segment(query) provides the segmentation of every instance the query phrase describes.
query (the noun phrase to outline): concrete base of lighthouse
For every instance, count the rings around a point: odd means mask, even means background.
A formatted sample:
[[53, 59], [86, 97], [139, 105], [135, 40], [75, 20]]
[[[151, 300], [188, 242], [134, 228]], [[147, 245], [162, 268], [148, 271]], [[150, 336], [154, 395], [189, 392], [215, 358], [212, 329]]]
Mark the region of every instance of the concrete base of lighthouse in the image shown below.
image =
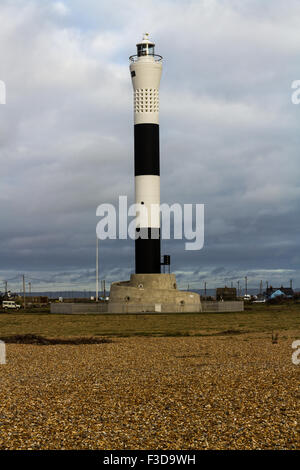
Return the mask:
[[111, 285], [110, 294], [110, 299], [108, 305], [108, 313], [158, 313], [163, 312], [167, 313], [180, 312], [202, 312], [200, 297], [197, 293], [181, 291], [177, 289], [176, 278], [174, 274], [132, 274], [129, 281], [115, 282]]

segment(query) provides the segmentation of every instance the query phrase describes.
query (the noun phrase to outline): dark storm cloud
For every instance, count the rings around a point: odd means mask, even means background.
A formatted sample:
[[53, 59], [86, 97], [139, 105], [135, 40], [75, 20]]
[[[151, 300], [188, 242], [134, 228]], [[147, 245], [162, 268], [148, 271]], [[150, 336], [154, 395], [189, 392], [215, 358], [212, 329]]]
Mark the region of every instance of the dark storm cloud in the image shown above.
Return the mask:
[[[0, 49], [1, 59], [0, 78], [7, 84], [7, 104], [0, 107], [0, 125], [1, 185], [0, 278], [5, 279], [25, 271], [36, 279], [55, 280], [56, 284], [92, 286], [94, 281], [96, 207], [103, 202], [116, 203], [119, 195], [126, 194], [133, 200], [133, 141], [132, 94], [127, 57], [135, 52], [135, 44], [145, 30], [149, 30], [165, 60], [161, 89], [161, 164], [162, 202], [205, 203], [205, 247], [199, 252], [184, 251], [184, 241], [163, 242], [163, 252], [172, 254], [172, 264], [180, 283], [209, 281], [212, 285], [237, 280], [248, 274], [256, 286], [261, 278], [285, 282], [292, 276], [299, 283], [299, 220], [298, 211], [300, 195], [299, 136], [299, 107], [291, 104], [291, 82], [300, 78], [299, 62], [300, 40], [300, 4], [294, 0], [265, 2], [248, 0], [157, 1], [99, 2], [95, 0], [50, 1], [4, 0], [0, 6]], [[106, 241], [100, 242], [100, 275], [109, 281], [126, 278], [133, 269], [133, 241]]]

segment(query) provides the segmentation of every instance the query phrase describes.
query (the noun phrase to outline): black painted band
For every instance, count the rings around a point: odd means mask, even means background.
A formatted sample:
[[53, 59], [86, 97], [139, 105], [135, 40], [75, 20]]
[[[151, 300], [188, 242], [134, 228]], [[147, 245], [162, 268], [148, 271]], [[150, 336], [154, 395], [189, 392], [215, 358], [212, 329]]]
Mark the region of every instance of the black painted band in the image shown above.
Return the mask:
[[[141, 229], [141, 231], [148, 230], [149, 239], [142, 238], [138, 238], [135, 242], [135, 270], [136, 274], [159, 274], [161, 271], [161, 258], [160, 243], [159, 232], [158, 234], [158, 238], [151, 238], [151, 229], [146, 229]], [[158, 229], [152, 229], [153, 230], [160, 230]]]
[[159, 124], [136, 124], [134, 127], [134, 142], [135, 176], [146, 175], [160, 175], [159, 150]]
[[160, 239], [160, 228], [149, 227], [146, 227], [142, 228], [136, 228], [136, 239], [140, 238], [141, 239]]

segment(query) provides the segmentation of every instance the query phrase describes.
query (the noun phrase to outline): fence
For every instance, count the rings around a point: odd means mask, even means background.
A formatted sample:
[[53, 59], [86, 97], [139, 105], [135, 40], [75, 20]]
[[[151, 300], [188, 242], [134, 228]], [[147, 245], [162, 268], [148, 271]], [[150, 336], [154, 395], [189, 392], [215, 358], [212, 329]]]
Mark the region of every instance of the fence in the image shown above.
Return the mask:
[[235, 312], [239, 312], [244, 311], [244, 302], [242, 301], [203, 301], [202, 304], [202, 311], [205, 312]]
[[214, 312], [237, 312], [244, 311], [244, 301], [238, 301], [218, 302], [210, 301], [203, 301], [199, 310], [199, 304], [154, 303], [140, 304], [135, 304], [128, 302], [119, 303], [115, 302], [107, 303], [98, 302], [92, 303], [51, 303], [51, 313], [56, 314], [103, 314], [107, 313], [122, 314], [128, 314], [135, 313], [139, 314], [156, 313], [187, 313]]

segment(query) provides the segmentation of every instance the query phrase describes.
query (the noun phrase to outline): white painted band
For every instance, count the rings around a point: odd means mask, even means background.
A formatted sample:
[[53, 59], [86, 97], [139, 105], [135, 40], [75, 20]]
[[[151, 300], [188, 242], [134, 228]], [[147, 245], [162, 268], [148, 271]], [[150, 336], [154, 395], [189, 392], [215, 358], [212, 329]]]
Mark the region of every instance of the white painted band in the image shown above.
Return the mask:
[[134, 124], [159, 124], [159, 113], [157, 112], [142, 112], [138, 113], [134, 113]]
[[137, 225], [138, 227], [147, 228], [160, 228], [160, 176], [152, 175], [141, 175], [135, 177], [135, 200], [136, 204], [140, 204], [140, 219]]
[[132, 83], [134, 91], [134, 124], [141, 124], [148, 123], [159, 124], [159, 88], [162, 70], [162, 63], [154, 61], [154, 58], [148, 57], [145, 59], [141, 58], [130, 65], [130, 69], [132, 76]]

